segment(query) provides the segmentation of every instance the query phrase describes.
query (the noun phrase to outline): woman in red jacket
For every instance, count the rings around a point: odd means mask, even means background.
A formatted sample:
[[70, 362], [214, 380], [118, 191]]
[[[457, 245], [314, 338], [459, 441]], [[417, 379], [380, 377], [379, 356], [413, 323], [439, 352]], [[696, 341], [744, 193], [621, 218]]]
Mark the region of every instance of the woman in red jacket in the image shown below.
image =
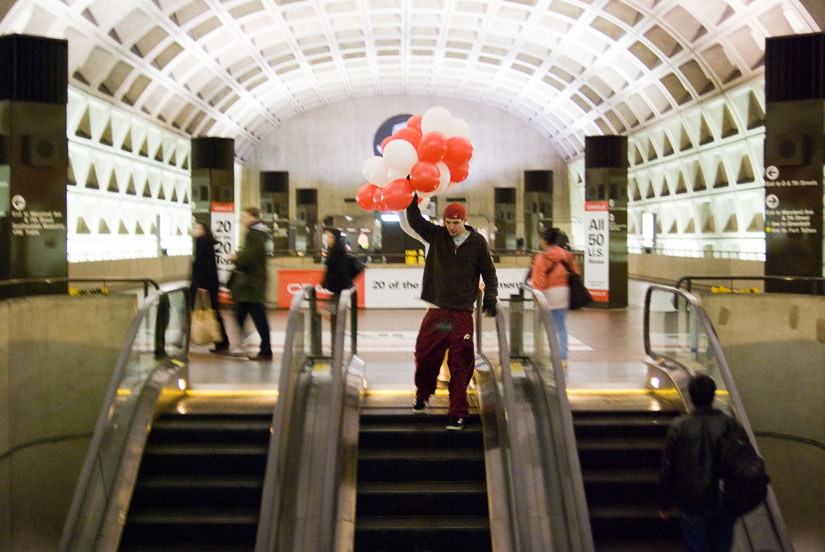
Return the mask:
[[542, 250], [535, 255], [531, 270], [531, 285], [534, 289], [542, 291], [547, 301], [553, 317], [560, 349], [560, 353], [563, 367], [567, 368], [568, 344], [568, 338], [566, 326], [566, 315], [570, 300], [570, 291], [568, 285], [568, 275], [571, 270], [580, 275], [579, 269], [571, 251], [556, 245], [561, 232], [556, 228], [545, 228], [542, 233], [540, 241]]

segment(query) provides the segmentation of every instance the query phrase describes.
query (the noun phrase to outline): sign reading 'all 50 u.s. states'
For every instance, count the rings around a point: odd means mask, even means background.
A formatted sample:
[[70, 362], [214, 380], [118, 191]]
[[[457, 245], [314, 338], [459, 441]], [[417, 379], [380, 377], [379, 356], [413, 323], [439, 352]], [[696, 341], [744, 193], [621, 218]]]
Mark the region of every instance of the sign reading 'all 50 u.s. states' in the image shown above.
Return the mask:
[[584, 259], [584, 283], [593, 297], [594, 301], [601, 302], [609, 302], [609, 205], [608, 201], [585, 201], [585, 215], [586, 243]]

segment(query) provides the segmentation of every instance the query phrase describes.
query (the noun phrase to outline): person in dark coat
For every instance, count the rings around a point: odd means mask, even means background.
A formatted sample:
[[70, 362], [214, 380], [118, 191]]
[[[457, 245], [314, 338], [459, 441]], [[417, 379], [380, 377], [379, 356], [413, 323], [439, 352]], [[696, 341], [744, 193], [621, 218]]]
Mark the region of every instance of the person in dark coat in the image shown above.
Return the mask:
[[668, 429], [660, 470], [660, 516], [666, 519], [678, 513], [686, 552], [727, 552], [731, 550], [734, 532], [735, 517], [725, 511], [719, 483], [718, 451], [721, 440], [731, 437], [730, 430], [744, 440], [749, 438], [740, 424], [720, 410], [712, 407], [716, 386], [712, 378], [704, 374], [691, 377], [688, 390], [695, 410], [674, 420]]
[[221, 332], [222, 340], [209, 351], [215, 353], [228, 351], [230, 344], [221, 315], [218, 311], [218, 294], [219, 284], [215, 251], [215, 247], [218, 243], [207, 226], [199, 222], [195, 222], [192, 229], [192, 235], [194, 239], [194, 254], [192, 268], [192, 280], [190, 293], [191, 303], [191, 308], [194, 309], [198, 290], [204, 290], [208, 292], [212, 308], [215, 309]]
[[270, 234], [266, 225], [261, 222], [259, 209], [253, 207], [244, 208], [241, 214], [241, 223], [248, 228], [243, 246], [238, 253], [231, 259], [235, 266], [231, 284], [232, 299], [236, 304], [236, 320], [242, 330], [246, 317], [250, 315], [261, 338], [259, 354], [249, 359], [253, 360], [272, 361], [272, 355], [269, 326], [264, 305], [266, 290], [266, 246]]
[[324, 238], [327, 250], [326, 261], [326, 271], [321, 286], [332, 294], [329, 305], [331, 331], [334, 338], [338, 303], [341, 293], [353, 286], [353, 279], [363, 270], [363, 265], [353, 256], [347, 250], [344, 236], [338, 228], [324, 228]]
[[450, 373], [449, 393], [450, 399], [448, 430], [461, 430], [469, 413], [469, 407], [466, 391], [474, 372], [473, 320], [472, 315], [481, 277], [485, 283], [482, 311], [488, 316], [495, 316], [498, 281], [488, 245], [483, 236], [466, 224], [466, 212], [464, 206], [458, 203], [447, 204], [443, 217], [444, 226], [440, 226], [426, 220], [421, 215], [416, 194], [406, 211], [407, 220], [412, 229], [428, 244], [423, 277], [421, 298], [431, 305], [422, 321], [415, 347], [415, 375], [416, 397], [413, 409], [416, 413], [425, 411], [427, 401], [435, 391], [439, 372], [445, 352], [449, 351], [447, 363]]

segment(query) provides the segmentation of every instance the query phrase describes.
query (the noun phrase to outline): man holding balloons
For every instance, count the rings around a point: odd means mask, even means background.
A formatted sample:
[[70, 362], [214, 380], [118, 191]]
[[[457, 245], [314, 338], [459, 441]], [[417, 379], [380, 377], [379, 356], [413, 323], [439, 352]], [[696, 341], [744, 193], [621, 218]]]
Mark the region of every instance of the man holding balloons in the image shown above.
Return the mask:
[[495, 316], [498, 281], [495, 268], [485, 239], [466, 223], [466, 212], [462, 203], [447, 204], [443, 218], [443, 227], [423, 219], [418, 204], [418, 198], [415, 194], [406, 211], [409, 224], [429, 245], [424, 268], [421, 298], [430, 304], [421, 325], [415, 347], [415, 370], [416, 398], [412, 409], [416, 412], [424, 412], [429, 398], [436, 390], [437, 378], [445, 352], [449, 350], [448, 365], [450, 373], [448, 430], [461, 430], [469, 413], [467, 390], [474, 368], [473, 321], [472, 315], [479, 286], [479, 277], [484, 283], [483, 312], [488, 316]]

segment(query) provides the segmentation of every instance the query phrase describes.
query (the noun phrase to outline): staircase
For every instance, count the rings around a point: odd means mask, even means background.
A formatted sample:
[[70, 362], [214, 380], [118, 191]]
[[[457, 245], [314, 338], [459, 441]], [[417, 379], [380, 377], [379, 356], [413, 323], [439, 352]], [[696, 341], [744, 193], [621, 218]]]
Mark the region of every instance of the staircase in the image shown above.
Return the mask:
[[573, 410], [574, 427], [596, 550], [600, 552], [634, 551], [676, 552], [682, 550], [680, 529], [677, 519], [662, 520], [658, 514], [658, 473], [665, 435], [670, 422], [678, 413], [674, 411]]
[[373, 552], [491, 550], [491, 545], [482, 434], [478, 414], [471, 415], [462, 431], [445, 431], [446, 409], [436, 409], [425, 414], [413, 414], [410, 407], [382, 408], [363, 408], [360, 418], [355, 551]]
[[173, 411], [165, 413], [153, 424], [143, 456], [136, 486], [128, 513], [119, 551], [173, 550], [178, 551], [251, 551], [254, 547], [270, 431], [272, 410], [259, 408], [251, 410], [183, 414]]

